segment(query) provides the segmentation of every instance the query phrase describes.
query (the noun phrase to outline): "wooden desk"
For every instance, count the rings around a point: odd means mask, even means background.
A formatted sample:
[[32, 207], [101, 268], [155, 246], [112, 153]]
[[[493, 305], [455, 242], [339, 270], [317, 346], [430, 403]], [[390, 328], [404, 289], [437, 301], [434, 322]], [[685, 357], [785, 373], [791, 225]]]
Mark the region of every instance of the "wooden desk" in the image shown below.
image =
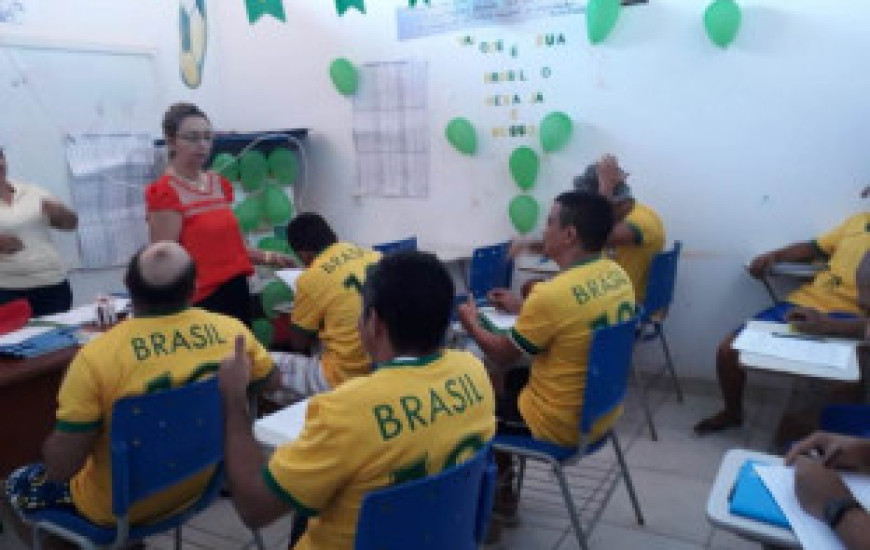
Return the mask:
[[67, 367], [77, 352], [76, 346], [29, 359], [0, 358], [0, 478], [6, 478], [16, 467], [41, 460], [41, 445], [54, 426], [58, 390]]

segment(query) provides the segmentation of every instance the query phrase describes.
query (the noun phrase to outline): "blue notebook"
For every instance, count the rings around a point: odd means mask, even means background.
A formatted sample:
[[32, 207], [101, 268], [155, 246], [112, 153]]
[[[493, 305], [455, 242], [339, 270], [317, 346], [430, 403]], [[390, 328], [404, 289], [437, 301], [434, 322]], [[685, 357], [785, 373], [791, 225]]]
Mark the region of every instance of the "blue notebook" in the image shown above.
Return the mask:
[[754, 465], [765, 463], [751, 460], [747, 460], [741, 467], [729, 499], [729, 510], [732, 514], [789, 529], [790, 525], [786, 517], [760, 477], [755, 470]]

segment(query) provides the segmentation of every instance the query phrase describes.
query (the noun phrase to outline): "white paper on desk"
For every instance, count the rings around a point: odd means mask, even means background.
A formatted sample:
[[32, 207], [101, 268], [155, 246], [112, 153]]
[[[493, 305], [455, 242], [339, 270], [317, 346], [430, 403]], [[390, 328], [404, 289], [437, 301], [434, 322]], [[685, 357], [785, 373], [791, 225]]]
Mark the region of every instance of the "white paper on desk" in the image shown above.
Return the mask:
[[485, 317], [495, 328], [502, 330], [510, 330], [516, 323], [517, 319], [517, 315], [501, 311], [494, 307], [483, 307], [479, 309], [479, 313]]
[[733, 342], [732, 347], [737, 350], [747, 352], [771, 356], [793, 361], [808, 363], [819, 366], [825, 366], [843, 370], [847, 369], [854, 353], [857, 342], [833, 339], [826, 339], [822, 341], [804, 340], [799, 338], [779, 337], [772, 334], [776, 332], [789, 333], [789, 325], [784, 324], [754, 321], [750, 321]]
[[20, 344], [30, 338], [54, 330], [54, 327], [50, 326], [26, 326], [21, 329], [6, 334], [0, 335], [0, 346], [7, 346]]
[[79, 326], [83, 324], [90, 323], [95, 321], [95, 306], [90, 304], [71, 309], [66, 312], [40, 317], [36, 319], [39, 321], [66, 326]]
[[305, 269], [299, 268], [287, 268], [275, 272], [275, 274], [278, 278], [295, 292], [296, 290], [296, 283], [301, 274], [304, 273]]
[[308, 404], [308, 400], [303, 400], [255, 421], [253, 429], [255, 438], [260, 443], [268, 446], [275, 447], [291, 442], [298, 438], [304, 427]]
[[[803, 548], [817, 550], [846, 550], [843, 545], [827, 525], [805, 512], [800, 505], [797, 499], [794, 487], [794, 468], [778, 465], [755, 465], [756, 470], [768, 489], [787, 518], [795, 534]], [[870, 476], [843, 473], [842, 478], [854, 496], [862, 505], [866, 509], [870, 504]]]

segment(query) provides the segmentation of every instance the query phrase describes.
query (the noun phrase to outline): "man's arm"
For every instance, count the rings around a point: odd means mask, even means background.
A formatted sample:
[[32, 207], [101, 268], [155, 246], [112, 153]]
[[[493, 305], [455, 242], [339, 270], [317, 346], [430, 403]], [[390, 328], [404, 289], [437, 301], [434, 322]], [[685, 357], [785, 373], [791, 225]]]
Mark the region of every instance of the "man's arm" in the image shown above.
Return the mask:
[[749, 272], [754, 278], [759, 278], [766, 274], [775, 263], [784, 262], [809, 262], [817, 260], [825, 259], [825, 256], [815, 243], [810, 241], [793, 244], [758, 256], [751, 261], [749, 268]]
[[853, 319], [843, 319], [833, 318], [824, 313], [814, 309], [802, 307], [797, 307], [788, 312], [786, 320], [799, 331], [805, 333], [859, 339], [865, 338], [868, 322], [865, 318]]
[[307, 331], [297, 326], [291, 324], [288, 336], [288, 342], [292, 351], [304, 353], [309, 353], [317, 339], [316, 334]]
[[477, 308], [471, 297], [468, 302], [459, 306], [458, 313], [461, 322], [465, 330], [481, 349], [485, 355], [497, 363], [503, 365], [510, 365], [516, 362], [522, 357], [522, 353], [510, 339], [503, 335], [490, 332], [480, 325]]
[[235, 343], [234, 355], [223, 360], [219, 374], [219, 382], [223, 398], [225, 419], [225, 462], [227, 475], [234, 504], [240, 516], [248, 527], [257, 528], [267, 525], [290, 511], [290, 507], [271, 492], [260, 474], [266, 463], [266, 458], [260, 446], [253, 436], [246, 392], [250, 371], [249, 360], [245, 351], [244, 336], [237, 336]]
[[97, 441], [99, 434], [98, 430], [76, 433], [54, 430], [45, 441], [42, 449], [47, 478], [51, 481], [62, 482], [69, 480], [83, 467], [87, 458], [93, 450]]
[[64, 231], [71, 231], [77, 228], [78, 222], [78, 217], [76, 213], [63, 204], [55, 200], [45, 198], [42, 202], [42, 210], [48, 218], [51, 226], [56, 229]]

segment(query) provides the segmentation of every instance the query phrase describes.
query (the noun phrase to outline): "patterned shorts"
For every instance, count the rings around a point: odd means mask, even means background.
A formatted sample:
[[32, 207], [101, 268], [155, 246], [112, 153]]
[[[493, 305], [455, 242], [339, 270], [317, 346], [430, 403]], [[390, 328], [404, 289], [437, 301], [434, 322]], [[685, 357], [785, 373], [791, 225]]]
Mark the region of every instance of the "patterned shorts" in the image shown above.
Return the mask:
[[58, 483], [50, 482], [45, 479], [45, 469], [43, 464], [31, 464], [15, 470], [6, 481], [5, 492], [7, 499], [16, 509], [25, 514], [36, 511], [48, 509], [63, 509], [74, 508], [73, 502], [68, 482]]

